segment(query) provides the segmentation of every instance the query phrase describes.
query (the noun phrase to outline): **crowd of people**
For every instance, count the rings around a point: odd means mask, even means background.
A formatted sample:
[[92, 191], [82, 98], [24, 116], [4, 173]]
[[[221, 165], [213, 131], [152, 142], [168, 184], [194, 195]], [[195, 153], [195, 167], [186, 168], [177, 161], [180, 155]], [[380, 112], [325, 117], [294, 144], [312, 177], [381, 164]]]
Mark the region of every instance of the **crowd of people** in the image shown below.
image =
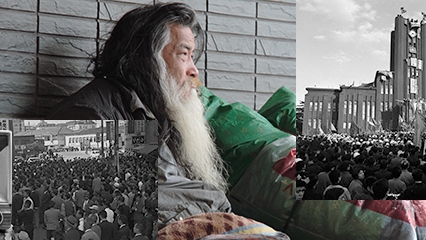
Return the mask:
[[413, 133], [407, 132], [385, 132], [378, 134], [361, 134], [354, 136], [343, 134], [328, 134], [309, 136], [299, 136], [297, 140], [297, 151], [296, 166], [297, 170], [296, 191], [296, 199], [317, 200], [373, 200], [388, 199], [413, 200], [426, 199], [426, 157], [421, 148], [413, 143]]
[[113, 160], [105, 158], [76, 158], [71, 161], [65, 161], [61, 158], [45, 159], [34, 162], [29, 162], [25, 160], [15, 160], [13, 166], [13, 180], [12, 221], [14, 233], [20, 239], [35, 239], [34, 229], [41, 228], [46, 235], [39, 239], [62, 239], [66, 240], [83, 239], [103, 240], [150, 239], [156, 239], [157, 231], [157, 216], [158, 202], [156, 154], [142, 154], [120, 155], [119, 160], [119, 167], [117, 167]]

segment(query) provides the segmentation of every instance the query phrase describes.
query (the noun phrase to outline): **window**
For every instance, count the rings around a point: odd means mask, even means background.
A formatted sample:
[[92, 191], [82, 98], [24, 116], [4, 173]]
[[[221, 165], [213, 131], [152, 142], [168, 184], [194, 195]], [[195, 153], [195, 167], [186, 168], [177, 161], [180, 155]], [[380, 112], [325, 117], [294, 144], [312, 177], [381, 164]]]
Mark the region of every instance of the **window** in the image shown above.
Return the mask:
[[382, 83], [381, 86], [381, 94], [384, 94], [384, 87], [385, 89], [384, 84], [386, 83]]
[[344, 112], [343, 110], [344, 114], [347, 114], [347, 100], [345, 100], [344, 103]]
[[349, 113], [351, 116], [352, 112], [352, 102], [353, 101], [349, 100]]
[[367, 116], [367, 119], [370, 119], [370, 111], [371, 103], [369, 100], [367, 103], [367, 114], [366, 112]]
[[362, 110], [362, 120], [365, 120], [366, 108], [366, 101], [363, 101]]
[[353, 104], [354, 102], [353, 111], [353, 115], [356, 116], [357, 114], [357, 100], [354, 100]]
[[392, 110], [392, 102], [389, 102], [389, 109]]
[[331, 110], [331, 102], [328, 102], [327, 105], [327, 111], [330, 112]]
[[314, 111], [316, 112], [318, 109], [318, 102], [315, 101], [314, 104]]
[[316, 129], [317, 127], [316, 123], [316, 119], [313, 119], [313, 128]]
[[372, 102], [371, 108], [371, 112], [372, 118], [375, 118], [375, 102]]
[[321, 113], [322, 109], [323, 105], [322, 106], [323, 103], [321, 102], [323, 101], [319, 102], [319, 110]]
[[309, 118], [308, 121], [308, 126], [311, 127], [312, 127], [312, 119]]
[[393, 85], [391, 84], [388, 86], [390, 87], [389, 94], [393, 94]]
[[346, 129], [346, 122], [343, 122], [343, 129]]
[[380, 108], [383, 113], [384, 110], [384, 103], [385, 102], [381, 101]]

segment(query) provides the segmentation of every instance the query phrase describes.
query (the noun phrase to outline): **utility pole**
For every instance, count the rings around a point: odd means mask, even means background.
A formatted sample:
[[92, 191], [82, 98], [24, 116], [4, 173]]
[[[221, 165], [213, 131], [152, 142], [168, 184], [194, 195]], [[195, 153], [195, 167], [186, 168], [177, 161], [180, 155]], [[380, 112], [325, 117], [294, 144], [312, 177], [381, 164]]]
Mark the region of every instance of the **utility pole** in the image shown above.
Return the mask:
[[118, 146], [119, 146], [118, 142], [119, 128], [118, 124], [118, 120], [114, 120], [115, 133], [114, 140], [114, 157], [116, 165], [117, 173], [121, 172], [120, 171], [119, 161]]
[[104, 151], [104, 133], [103, 120], [101, 120], [101, 152], [100, 150], [101, 158], [103, 159], [105, 158]]

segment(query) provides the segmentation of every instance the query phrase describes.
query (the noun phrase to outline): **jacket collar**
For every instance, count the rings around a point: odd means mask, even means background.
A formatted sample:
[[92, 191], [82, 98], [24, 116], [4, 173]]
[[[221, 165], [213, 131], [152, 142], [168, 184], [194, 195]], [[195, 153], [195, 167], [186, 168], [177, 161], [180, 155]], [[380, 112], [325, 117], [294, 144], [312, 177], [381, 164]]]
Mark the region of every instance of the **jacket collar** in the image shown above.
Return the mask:
[[153, 114], [142, 102], [135, 91], [134, 90], [130, 90], [131, 98], [130, 105], [130, 109], [133, 113], [134, 112], [138, 109], [143, 109], [147, 117], [148, 116], [150, 118], [155, 119], [155, 117]]

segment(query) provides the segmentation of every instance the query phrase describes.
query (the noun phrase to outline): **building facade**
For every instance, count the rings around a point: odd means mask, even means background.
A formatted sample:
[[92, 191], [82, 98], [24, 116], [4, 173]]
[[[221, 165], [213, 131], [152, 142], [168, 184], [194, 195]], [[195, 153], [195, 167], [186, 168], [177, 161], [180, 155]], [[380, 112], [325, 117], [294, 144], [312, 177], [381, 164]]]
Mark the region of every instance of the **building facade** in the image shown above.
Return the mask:
[[382, 129], [395, 130], [406, 129], [413, 125], [416, 110], [425, 108], [426, 90], [426, 74], [422, 74], [425, 67], [423, 59], [426, 54], [426, 16], [422, 21], [404, 18], [401, 14], [395, 17], [395, 28], [391, 33], [390, 70], [378, 70], [375, 75], [373, 81], [359, 86], [342, 86], [338, 89], [316, 88], [306, 88], [308, 92], [305, 96], [305, 101], [302, 134], [307, 135], [334, 132], [345, 133], [373, 132]]

